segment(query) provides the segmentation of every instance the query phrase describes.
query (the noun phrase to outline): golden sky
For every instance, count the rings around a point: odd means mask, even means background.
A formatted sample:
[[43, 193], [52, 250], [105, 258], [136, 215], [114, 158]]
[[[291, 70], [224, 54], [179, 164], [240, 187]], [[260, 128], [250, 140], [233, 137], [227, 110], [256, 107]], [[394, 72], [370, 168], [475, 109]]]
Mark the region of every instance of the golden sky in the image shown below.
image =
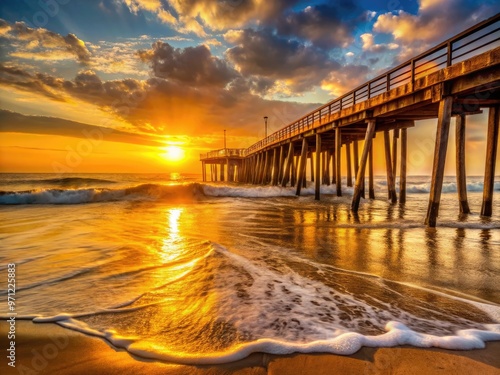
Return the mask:
[[[500, 6], [494, 1], [456, 0], [423, 0], [416, 2], [359, 1], [239, 0], [104, 0], [84, 2], [61, 0], [1, 2], [0, 14], [0, 172], [185, 172], [200, 173], [199, 154], [223, 147], [223, 134], [226, 129], [228, 147], [246, 148], [264, 136], [264, 116], [269, 116], [269, 132], [277, 131], [302, 115], [441, 41], [498, 12]], [[425, 121], [409, 131], [409, 174], [429, 174], [432, 161], [435, 121]], [[487, 109], [484, 114], [469, 117], [467, 130], [468, 174], [483, 175]], [[455, 174], [453, 136], [451, 132], [446, 174]], [[376, 141], [377, 172], [383, 174], [385, 167], [379, 136]], [[172, 157], [172, 150], [182, 150], [184, 158]]]

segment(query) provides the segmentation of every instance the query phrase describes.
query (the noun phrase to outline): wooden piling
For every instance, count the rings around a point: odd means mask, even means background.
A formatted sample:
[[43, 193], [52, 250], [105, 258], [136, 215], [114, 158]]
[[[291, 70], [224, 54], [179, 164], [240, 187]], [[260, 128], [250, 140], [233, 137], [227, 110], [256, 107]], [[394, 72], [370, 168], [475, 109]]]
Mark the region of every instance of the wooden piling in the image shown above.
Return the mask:
[[397, 172], [397, 154], [398, 156], [397, 147], [399, 135], [399, 129], [394, 129], [393, 131], [393, 135], [392, 154], [391, 152], [392, 158], [392, 168], [394, 179], [395, 180], [396, 180]]
[[[358, 142], [357, 140], [353, 142], [354, 163], [355, 177], [357, 176], [359, 167], [359, 157]], [[363, 174], [363, 177], [361, 185], [361, 195], [364, 199], [365, 197], [365, 177]]]
[[268, 176], [268, 172], [269, 168], [270, 160], [269, 152], [265, 150], [264, 155], [264, 167], [263, 167], [261, 183], [262, 184], [264, 185], [268, 183], [268, 179], [267, 181]]
[[385, 156], [386, 162], [387, 179], [388, 191], [388, 196], [392, 203], [397, 203], [397, 196], [395, 190], [394, 176], [392, 170], [391, 156], [390, 145], [390, 138], [389, 131], [384, 131]]
[[369, 120], [365, 137], [365, 142], [359, 168], [356, 175], [356, 180], [353, 197], [352, 203], [351, 207], [354, 212], [358, 211], [364, 174], [365, 174], [366, 165], [370, 150], [371, 146], [371, 141], [375, 132], [375, 120]]
[[256, 161], [254, 173], [253, 179], [252, 183], [255, 184], [259, 183], [258, 182], [259, 175], [260, 171], [261, 157], [261, 153], [258, 153], [256, 157]]
[[336, 169], [337, 171], [336, 164], [336, 152], [334, 148], [331, 153], [331, 157], [332, 173], [332, 184], [336, 184]]
[[278, 167], [277, 180], [275, 185], [277, 185], [281, 183], [283, 176], [285, 152], [285, 146], [281, 144], [279, 158], [278, 163]]
[[272, 185], [274, 186], [278, 184], [278, 179], [279, 171], [278, 173], [279, 168], [278, 149], [275, 147], [273, 151], [273, 163], [272, 176], [271, 181], [272, 179]]
[[331, 155], [331, 151], [329, 148], [325, 153], [325, 169], [324, 167], [325, 173], [325, 178], [324, 178], [326, 186], [330, 186], [330, 167]]
[[338, 197], [342, 196], [341, 183], [341, 147], [342, 143], [341, 138], [341, 128], [336, 126], [335, 131], [335, 137], [336, 159], [336, 193]]
[[357, 178], [359, 166], [359, 162], [358, 145], [358, 141], [354, 141], [353, 144], [353, 149], [354, 167], [354, 172], [355, 178]]
[[436, 227], [436, 219], [438, 215], [444, 175], [444, 171], [447, 147], [452, 106], [453, 102], [453, 97], [449, 96], [445, 96], [439, 103], [438, 120], [436, 136], [434, 157], [433, 166], [431, 186], [428, 208], [425, 224], [431, 227]]
[[369, 160], [368, 164], [369, 172], [369, 198], [371, 199], [375, 199], [374, 180], [374, 170], [373, 163], [374, 165], [373, 154], [373, 138], [368, 141], [370, 143], [369, 152]]
[[462, 114], [456, 117], [456, 167], [457, 189], [459, 204], [460, 213], [465, 214], [470, 213], [470, 209], [468, 204], [467, 193], [466, 179], [465, 156], [465, 138], [466, 118], [464, 114]]
[[351, 157], [351, 153], [350, 142], [347, 142], [346, 145], [346, 154], [347, 174], [347, 185], [348, 187], [352, 187], [353, 186], [352, 179], [352, 174]]
[[301, 191], [302, 185], [305, 178], [306, 167], [307, 163], [307, 156], [308, 146], [306, 138], [303, 138], [302, 145], [301, 155], [300, 156], [298, 170], [298, 177], [296, 191], [296, 195], [299, 196]]
[[321, 176], [320, 178], [321, 170], [321, 161], [322, 157], [321, 146], [321, 136], [318, 132], [316, 135], [316, 152], [315, 154], [316, 158], [315, 163], [316, 161], [315, 172], [316, 170], [315, 191], [315, 200], [320, 200], [320, 196]]
[[400, 203], [406, 203], [406, 188], [407, 166], [407, 128], [402, 128], [401, 131], [401, 153], [400, 176], [400, 194], [399, 199]]
[[293, 156], [292, 158], [292, 162], [291, 177], [290, 176], [291, 181], [291, 185], [293, 188], [296, 184], [297, 180], [297, 160], [300, 158], [298, 157]]
[[311, 151], [310, 160], [310, 170], [311, 182], [314, 182], [315, 180], [314, 162], [313, 156]]
[[289, 142], [289, 149], [287, 157], [283, 175], [282, 178], [282, 187], [286, 187], [287, 184], [290, 179], [291, 169], [293, 162], [294, 153], [294, 149], [293, 142]]
[[488, 125], [487, 142], [485, 170], [483, 193], [483, 199], [481, 211], [481, 216], [492, 216], [492, 209], [494, 185], [496, 158], [498, 147], [499, 128], [500, 106], [499, 106], [489, 108]]

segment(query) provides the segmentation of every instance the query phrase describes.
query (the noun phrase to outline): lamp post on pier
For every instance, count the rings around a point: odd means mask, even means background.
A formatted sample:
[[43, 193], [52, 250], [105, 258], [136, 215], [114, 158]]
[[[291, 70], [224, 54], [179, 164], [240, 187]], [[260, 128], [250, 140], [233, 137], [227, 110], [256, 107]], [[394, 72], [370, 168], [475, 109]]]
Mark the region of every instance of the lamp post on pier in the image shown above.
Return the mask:
[[224, 149], [228, 148], [226, 146], [226, 131], [224, 128]]
[[265, 126], [265, 136], [267, 139], [268, 131], [268, 125], [267, 120], [268, 122], [268, 116], [264, 116]]

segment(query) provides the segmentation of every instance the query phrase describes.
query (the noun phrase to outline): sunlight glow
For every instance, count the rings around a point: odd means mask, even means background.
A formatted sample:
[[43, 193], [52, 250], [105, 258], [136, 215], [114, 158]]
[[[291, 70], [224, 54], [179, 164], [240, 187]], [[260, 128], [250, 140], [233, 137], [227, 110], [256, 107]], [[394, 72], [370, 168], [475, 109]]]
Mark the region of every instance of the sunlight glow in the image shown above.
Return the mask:
[[177, 146], [169, 146], [162, 148], [165, 152], [160, 155], [166, 160], [170, 162], [178, 162], [184, 159], [185, 155], [185, 150]]

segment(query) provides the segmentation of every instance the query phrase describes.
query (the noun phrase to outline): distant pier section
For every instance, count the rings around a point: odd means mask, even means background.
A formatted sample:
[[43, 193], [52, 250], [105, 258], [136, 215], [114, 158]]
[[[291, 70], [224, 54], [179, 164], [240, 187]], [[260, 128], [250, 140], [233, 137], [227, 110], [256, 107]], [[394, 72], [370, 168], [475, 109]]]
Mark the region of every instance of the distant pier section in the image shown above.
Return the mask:
[[[241, 169], [246, 149], [223, 148], [225, 149], [214, 150], [199, 156], [202, 163], [202, 171], [203, 181], [207, 181], [207, 173], [206, 166], [210, 165], [210, 181], [228, 181], [235, 182], [241, 180], [239, 176], [236, 176], [236, 172]], [[227, 171], [227, 175], [225, 174], [225, 170]]]
[[[342, 196], [342, 177], [348, 186], [354, 186], [351, 208], [354, 213], [358, 211], [361, 197], [374, 199], [374, 153], [380, 152], [384, 156], [387, 179], [387, 196], [391, 203], [406, 203], [406, 183], [409, 128], [418, 127], [417, 120], [436, 119], [434, 155], [429, 203], [425, 223], [432, 227], [436, 226], [443, 181], [451, 118], [455, 117], [455, 140], [457, 187], [460, 213], [470, 213], [467, 199], [465, 157], [465, 133], [467, 116], [488, 110], [488, 120], [484, 127], [486, 142], [483, 200], [481, 210], [481, 216], [492, 216], [495, 167], [499, 136], [500, 98], [500, 13], [421, 54], [320, 107], [245, 149], [221, 149], [201, 155], [203, 180], [208, 181], [206, 167], [210, 166], [210, 181], [232, 181], [244, 183], [289, 186], [295, 187], [297, 196], [306, 184], [306, 175], [315, 183], [315, 198], [320, 200], [320, 185], [336, 184], [336, 196]], [[377, 133], [381, 133], [384, 140], [383, 150], [374, 150], [371, 144]], [[399, 173], [399, 198], [395, 183]]]

